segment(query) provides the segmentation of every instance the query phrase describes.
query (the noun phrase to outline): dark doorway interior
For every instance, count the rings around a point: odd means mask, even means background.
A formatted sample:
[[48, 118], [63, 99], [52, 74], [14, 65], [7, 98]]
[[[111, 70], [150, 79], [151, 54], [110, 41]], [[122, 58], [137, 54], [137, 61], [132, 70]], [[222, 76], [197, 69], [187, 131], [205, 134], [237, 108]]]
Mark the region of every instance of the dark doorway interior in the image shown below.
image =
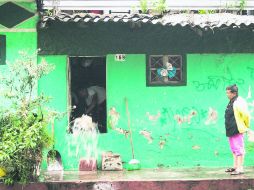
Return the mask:
[[71, 84], [70, 82], [71, 97], [71, 101], [72, 107], [75, 107], [72, 112], [70, 117], [71, 121], [78, 117], [80, 117], [84, 114], [91, 116], [94, 122], [98, 123], [98, 128], [101, 134], [107, 132], [106, 125], [106, 57], [69, 57], [70, 65], [70, 76]]

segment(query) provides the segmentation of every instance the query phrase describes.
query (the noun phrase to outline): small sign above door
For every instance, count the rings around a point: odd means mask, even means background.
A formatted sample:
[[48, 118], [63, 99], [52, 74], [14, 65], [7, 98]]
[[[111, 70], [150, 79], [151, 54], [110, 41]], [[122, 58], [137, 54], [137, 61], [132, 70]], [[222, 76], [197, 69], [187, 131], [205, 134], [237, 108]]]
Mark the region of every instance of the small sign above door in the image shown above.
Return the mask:
[[115, 61], [125, 61], [126, 55], [124, 54], [116, 54], [115, 57]]

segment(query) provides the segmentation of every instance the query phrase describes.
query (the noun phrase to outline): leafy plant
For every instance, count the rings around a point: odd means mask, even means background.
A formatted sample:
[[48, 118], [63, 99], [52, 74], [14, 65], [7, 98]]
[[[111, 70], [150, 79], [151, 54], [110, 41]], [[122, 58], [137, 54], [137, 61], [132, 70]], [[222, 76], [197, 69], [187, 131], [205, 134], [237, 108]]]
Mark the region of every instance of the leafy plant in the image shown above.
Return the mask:
[[208, 14], [215, 14], [216, 12], [216, 10], [208, 10], [208, 12], [207, 10]]
[[148, 1], [146, 0], [140, 0], [140, 7], [143, 14], [146, 14], [148, 11]]
[[216, 10], [198, 10], [198, 14], [212, 14], [216, 13]]
[[155, 0], [153, 4], [154, 10], [155, 13], [160, 14], [164, 14], [162, 13], [166, 11], [166, 3], [165, 5], [166, 1], [167, 0]]
[[207, 14], [207, 11], [205, 10], [198, 10], [198, 14]]
[[244, 10], [246, 6], [246, 0], [238, 0], [233, 3], [229, 3], [231, 4], [226, 3], [225, 10], [227, 12], [231, 12], [235, 13], [237, 12], [241, 14], [242, 14], [242, 13]]
[[53, 10], [51, 9], [52, 10], [49, 9], [45, 11], [44, 12], [45, 16], [53, 16]]
[[246, 4], [246, 0], [240, 0], [239, 5], [240, 12], [242, 13], [242, 12], [245, 8]]
[[151, 13], [154, 14], [159, 14], [159, 15], [163, 14], [166, 10], [166, 0], [150, 0], [152, 1], [146, 0], [140, 0], [140, 7], [143, 14]]
[[8, 173], [4, 177], [4, 182], [7, 184], [11, 184], [15, 182], [25, 183], [31, 180], [37, 180], [40, 163], [42, 158], [42, 150], [52, 144], [53, 140], [47, 129], [48, 124], [54, 120], [59, 114], [46, 106], [50, 99], [43, 94], [37, 95], [37, 84], [39, 79], [53, 70], [55, 68], [43, 61], [38, 65], [36, 61], [36, 56], [30, 56], [24, 52], [20, 52], [20, 59], [16, 60], [15, 63], [7, 63], [7, 71], [5, 71], [1, 78], [1, 94], [0, 98], [6, 105], [1, 105], [0, 120], [0, 168], [2, 168]]

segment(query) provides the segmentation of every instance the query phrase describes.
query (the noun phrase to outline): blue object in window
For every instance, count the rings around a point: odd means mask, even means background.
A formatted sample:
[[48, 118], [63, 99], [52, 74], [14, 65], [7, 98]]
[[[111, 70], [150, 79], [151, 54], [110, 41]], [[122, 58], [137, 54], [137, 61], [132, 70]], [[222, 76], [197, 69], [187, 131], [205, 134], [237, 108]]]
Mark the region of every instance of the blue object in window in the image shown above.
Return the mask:
[[161, 72], [162, 68], [158, 68], [160, 69], [157, 69], [157, 72], [158, 76], [162, 77]]
[[173, 66], [172, 70], [167, 70], [163, 68], [161, 68], [157, 69], [157, 73], [159, 77], [163, 77], [168, 76], [171, 80], [174, 76], [175, 78], [176, 72], [176, 68], [174, 67]]
[[174, 66], [172, 70], [168, 70], [168, 76], [170, 79], [174, 77], [175, 77], [176, 73], [176, 68]]

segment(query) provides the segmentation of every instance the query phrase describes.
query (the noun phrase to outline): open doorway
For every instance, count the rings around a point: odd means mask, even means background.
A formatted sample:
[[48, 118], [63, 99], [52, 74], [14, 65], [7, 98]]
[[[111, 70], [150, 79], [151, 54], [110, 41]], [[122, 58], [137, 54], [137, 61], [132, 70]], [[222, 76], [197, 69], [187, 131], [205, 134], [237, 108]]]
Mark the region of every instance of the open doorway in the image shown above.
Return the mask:
[[101, 133], [107, 133], [106, 124], [106, 64], [106, 57], [69, 57], [69, 64], [70, 74], [69, 78], [70, 82], [70, 95], [71, 105], [73, 109], [70, 115], [70, 121], [73, 121], [75, 118], [80, 117], [84, 114], [91, 116], [94, 122], [98, 123], [98, 128]]

